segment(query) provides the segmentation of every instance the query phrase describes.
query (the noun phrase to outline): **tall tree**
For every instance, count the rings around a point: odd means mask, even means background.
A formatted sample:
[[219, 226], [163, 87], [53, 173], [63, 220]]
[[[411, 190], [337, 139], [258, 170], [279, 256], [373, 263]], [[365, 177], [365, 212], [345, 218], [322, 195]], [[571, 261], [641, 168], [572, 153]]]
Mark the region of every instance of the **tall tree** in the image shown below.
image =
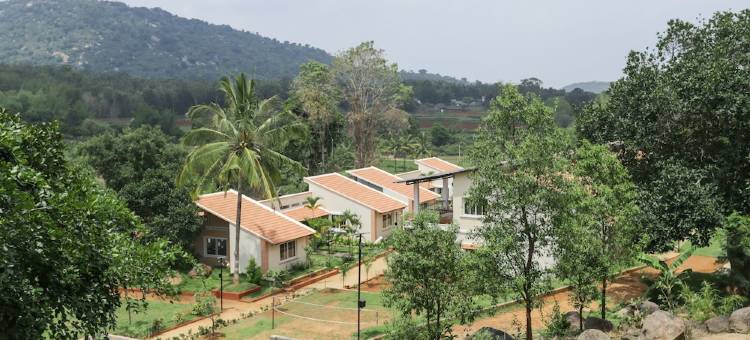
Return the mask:
[[292, 94], [301, 104], [302, 108], [306, 114], [311, 126], [317, 133], [318, 144], [317, 146], [320, 157], [320, 168], [325, 168], [325, 160], [327, 137], [326, 131], [334, 121], [337, 114], [338, 105], [340, 101], [340, 94], [337, 87], [332, 73], [327, 65], [314, 61], [300, 65], [300, 72], [292, 83]]
[[392, 236], [395, 247], [399, 251], [388, 257], [388, 269], [385, 276], [390, 286], [383, 291], [386, 305], [394, 307], [405, 317], [410, 318], [413, 314], [424, 315], [426, 322], [426, 339], [441, 339], [452, 325], [452, 320], [457, 318], [463, 322], [471, 318], [471, 304], [472, 298], [466, 285], [467, 277], [463, 252], [455, 241], [458, 229], [454, 226], [444, 230], [438, 227], [438, 215], [433, 212], [422, 212], [414, 217], [412, 229], [398, 229]]
[[275, 187], [280, 180], [279, 168], [287, 166], [303, 171], [302, 165], [276, 151], [283, 148], [289, 140], [304, 133], [304, 126], [296, 120], [296, 116], [287, 111], [274, 111], [273, 98], [259, 101], [254, 96], [255, 83], [241, 74], [232, 81], [224, 76], [220, 82], [220, 90], [224, 93], [226, 108], [215, 103], [193, 106], [187, 114], [192, 118], [207, 114], [212, 116], [211, 127], [193, 129], [183, 138], [183, 143], [194, 148], [187, 157], [184, 166], [177, 179], [177, 184], [194, 186], [196, 193], [216, 190], [217, 187], [227, 191], [232, 186], [236, 186], [237, 198], [235, 233], [235, 241], [233, 255], [233, 283], [239, 283], [239, 250], [242, 197], [246, 189], [255, 190], [267, 198], [273, 198], [276, 192]]
[[[669, 21], [666, 32], [660, 34], [655, 49], [630, 53], [624, 70], [625, 76], [612, 84], [609, 91], [610, 97], [606, 104], [590, 106], [579, 118], [575, 126], [581, 135], [597, 143], [613, 142], [620, 147], [621, 157], [639, 187], [649, 193], [655, 204], [663, 206], [653, 215], [656, 220], [649, 222], [650, 229], [658, 232], [675, 225], [668, 218], [675, 215], [692, 216], [693, 221], [701, 219], [703, 223], [688, 226], [685, 220], [677, 233], [652, 237], [661, 243], [651, 243], [650, 249], [659, 250], [671, 247], [674, 241], [689, 239], [697, 246], [706, 245], [714, 229], [721, 225], [722, 220], [709, 215], [699, 218], [696, 213], [710, 212], [711, 204], [696, 208], [682, 201], [672, 202], [670, 196], [659, 195], [659, 182], [666, 184], [660, 188], [680, 188], [685, 182], [677, 182], [692, 176], [704, 187], [691, 193], [711, 195], [711, 190], [704, 190], [706, 184], [717, 187], [716, 197], [703, 198], [697, 201], [720, 203], [719, 209], [722, 213], [729, 211], [750, 212], [747, 188], [750, 181], [750, 158], [747, 151], [750, 147], [750, 92], [746, 81], [750, 78], [750, 59], [747, 52], [750, 48], [750, 40], [746, 39], [750, 26], [750, 9], [734, 12], [717, 12], [710, 18], [695, 24], [680, 20]], [[680, 176], [675, 176], [676, 166], [682, 168]]]
[[[10, 114], [0, 108], [0, 217], [0, 246], [5, 253], [0, 262], [0, 291], [0, 325], [4, 339], [39, 339], [43, 338], [70, 339], [101, 336], [115, 325], [117, 308], [121, 303], [118, 287], [136, 287], [163, 293], [171, 266], [180, 252], [162, 240], [144, 242], [138, 237], [148, 231], [141, 228], [139, 220], [114, 194], [97, 183], [90, 172], [65, 162], [62, 138], [56, 124], [29, 125], [22, 122], [19, 116]], [[146, 252], [152, 256], [142, 256]]]
[[374, 42], [368, 41], [337, 55], [334, 60], [332, 69], [336, 80], [341, 85], [343, 97], [347, 105], [349, 121], [355, 149], [355, 164], [358, 168], [371, 165], [374, 161], [378, 133], [382, 118], [385, 112], [398, 106], [399, 100], [400, 81], [396, 64], [389, 64], [384, 55], [384, 51], [374, 47]]
[[556, 226], [571, 209], [571, 203], [567, 195], [569, 184], [566, 137], [555, 128], [551, 110], [535, 95], [522, 96], [514, 86], [506, 85], [501, 90], [501, 95], [494, 100], [488, 113], [482, 123], [470, 157], [476, 166], [469, 201], [484, 208], [483, 224], [473, 236], [484, 241], [484, 246], [476, 251], [480, 270], [485, 279], [480, 286], [481, 290], [495, 297], [504, 295], [508, 290], [523, 300], [526, 312], [526, 339], [533, 339], [531, 315], [539, 294], [548, 290], [551, 266], [542, 260], [551, 256]]
[[[606, 320], [606, 295], [608, 281], [624, 267], [630, 264], [641, 250], [644, 230], [639, 224], [637, 218], [640, 212], [637, 204], [638, 192], [626, 168], [621, 164], [616, 155], [608, 150], [605, 146], [592, 144], [584, 141], [576, 150], [573, 157], [574, 166], [572, 172], [585, 188], [587, 194], [585, 200], [576, 210], [577, 219], [575, 226], [586, 230], [578, 232], [573, 231], [563, 233], [562, 238], [568, 238], [568, 235], [584, 234], [591, 236], [590, 232], [594, 232], [593, 239], [582, 239], [579, 243], [587, 248], [586, 252], [595, 257], [596, 261], [590, 260], [588, 271], [598, 274], [601, 285], [600, 304], [602, 318]], [[574, 277], [582, 274], [574, 272]]]

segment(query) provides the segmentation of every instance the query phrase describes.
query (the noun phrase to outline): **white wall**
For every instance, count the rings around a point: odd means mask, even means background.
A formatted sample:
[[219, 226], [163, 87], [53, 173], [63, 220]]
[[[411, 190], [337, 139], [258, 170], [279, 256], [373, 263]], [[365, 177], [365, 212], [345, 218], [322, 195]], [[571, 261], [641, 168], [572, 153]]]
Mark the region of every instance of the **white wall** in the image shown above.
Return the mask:
[[[250, 258], [253, 257], [256, 263], [259, 267], [262, 265], [261, 248], [261, 239], [249, 232], [243, 229], [240, 229], [240, 252], [239, 257], [240, 273], [244, 272]], [[229, 241], [231, 245], [235, 244], [235, 224], [229, 224]], [[234, 268], [234, 251], [232, 250], [229, 255], [230, 261], [230, 268]]]
[[[416, 162], [418, 169], [422, 175], [434, 175], [442, 172], [438, 170]], [[443, 189], [443, 179], [438, 179], [430, 182], [433, 188], [439, 188]], [[449, 177], [449, 186], [448, 191], [449, 197], [453, 197], [453, 183], [454, 179]]]
[[296, 207], [303, 206], [305, 201], [307, 197], [312, 195], [309, 191], [281, 196], [277, 198], [270, 199], [259, 201], [259, 203], [263, 204], [275, 210], [284, 210], [280, 207], [285, 205], [285, 209]]
[[268, 266], [269, 270], [279, 271], [280, 270], [289, 270], [294, 264], [301, 263], [305, 263], [306, 259], [306, 254], [304, 250], [308, 243], [309, 237], [305, 237], [296, 240], [296, 250], [295, 257], [287, 259], [284, 262], [280, 261], [280, 245], [269, 244], [267, 249], [268, 253]]
[[471, 172], [455, 173], [453, 180], [453, 195], [452, 199], [453, 209], [453, 222], [459, 226], [459, 238], [463, 241], [468, 241], [468, 234], [475, 230], [478, 227], [482, 225], [482, 216], [472, 215], [466, 215], [464, 212], [464, 198], [469, 196], [469, 191], [472, 181], [469, 175]]

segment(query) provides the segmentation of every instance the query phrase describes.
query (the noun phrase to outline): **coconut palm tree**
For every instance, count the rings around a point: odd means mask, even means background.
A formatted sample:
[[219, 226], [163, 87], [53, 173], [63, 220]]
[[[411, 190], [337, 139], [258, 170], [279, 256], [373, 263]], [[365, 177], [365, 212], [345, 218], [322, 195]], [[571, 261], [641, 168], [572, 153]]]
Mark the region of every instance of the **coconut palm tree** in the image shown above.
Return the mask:
[[362, 225], [360, 221], [359, 216], [347, 209], [341, 215], [337, 217], [337, 224], [341, 227], [346, 230], [350, 240], [350, 252], [353, 256], [353, 250], [351, 245], [354, 244], [354, 240], [358, 229], [357, 227]]
[[422, 131], [417, 136], [415, 139], [415, 147], [413, 151], [415, 153], [416, 157], [431, 156], [431, 152], [429, 148], [430, 143], [429, 137], [426, 132]]
[[233, 186], [237, 192], [236, 220], [234, 252], [233, 283], [239, 283], [239, 250], [241, 211], [243, 191], [251, 190], [271, 199], [276, 191], [275, 186], [280, 180], [280, 168], [288, 167], [301, 173], [305, 170], [300, 163], [285, 156], [276, 150], [282, 150], [290, 139], [299, 137], [305, 133], [304, 127], [292, 113], [284, 111], [280, 112], [275, 109], [275, 97], [260, 101], [255, 98], [255, 82], [240, 74], [233, 81], [226, 77], [222, 78], [219, 89], [225, 97], [225, 108], [215, 103], [192, 106], [187, 115], [192, 119], [198, 119], [206, 116], [210, 117], [210, 126], [191, 130], [183, 139], [183, 144], [193, 148], [189, 154], [177, 179], [177, 184], [192, 186], [194, 195], [215, 190], [219, 188], [227, 191]]
[[315, 211], [323, 206], [320, 202], [319, 202], [321, 198], [317, 196], [307, 196], [305, 199], [304, 203], [304, 207], [310, 210], [311, 212], [311, 216], [314, 216]]

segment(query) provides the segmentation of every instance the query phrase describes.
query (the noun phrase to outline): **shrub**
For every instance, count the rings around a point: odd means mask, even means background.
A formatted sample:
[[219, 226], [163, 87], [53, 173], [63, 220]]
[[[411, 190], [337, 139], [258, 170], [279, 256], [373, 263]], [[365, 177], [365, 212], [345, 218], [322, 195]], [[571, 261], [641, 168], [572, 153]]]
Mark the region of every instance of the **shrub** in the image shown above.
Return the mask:
[[722, 297], [717, 289], [707, 282], [704, 282], [699, 292], [693, 292], [684, 285], [682, 295], [685, 301], [685, 307], [691, 319], [700, 321], [704, 321], [716, 315], [728, 315], [736, 309], [742, 307], [745, 299], [742, 296], [734, 294]]
[[730, 278], [733, 286], [736, 292], [742, 294], [748, 294], [750, 291], [750, 217], [741, 215], [735, 212], [727, 218], [725, 225], [726, 233], [726, 238], [723, 247], [728, 260], [731, 264], [731, 268]]
[[160, 318], [158, 319], [153, 320], [149, 330], [150, 332], [150, 334], [154, 334], [158, 332], [164, 328], [164, 323], [163, 319]]
[[552, 313], [549, 319], [545, 320], [546, 328], [543, 334], [545, 338], [549, 338], [562, 337], [566, 336], [570, 325], [565, 316], [560, 310], [559, 304], [556, 301], [553, 307]]
[[262, 278], [262, 274], [261, 269], [256, 263], [255, 258], [250, 257], [248, 264], [246, 268], [246, 272], [247, 278], [249, 282], [257, 285], [261, 283]]
[[211, 294], [207, 292], [202, 293], [194, 295], [196, 301], [192, 308], [192, 314], [199, 316], [203, 316], [212, 314], [215, 310], [216, 298]]

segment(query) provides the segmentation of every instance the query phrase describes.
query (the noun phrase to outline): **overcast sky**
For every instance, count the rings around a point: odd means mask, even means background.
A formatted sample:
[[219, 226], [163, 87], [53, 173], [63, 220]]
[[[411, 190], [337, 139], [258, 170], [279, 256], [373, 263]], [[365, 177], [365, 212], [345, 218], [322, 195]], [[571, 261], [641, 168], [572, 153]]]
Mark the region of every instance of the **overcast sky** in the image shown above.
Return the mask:
[[593, 80], [613, 80], [619, 77], [629, 50], [642, 50], [656, 42], [656, 33], [664, 30], [669, 19], [678, 18], [694, 21], [699, 17], [708, 17], [716, 10], [738, 10], [748, 7], [749, 0], [635, 0], [620, 1], [582, 0], [510, 1], [488, 0], [255, 0], [125, 0], [129, 5], [161, 8], [180, 16], [200, 19], [217, 24], [224, 24], [278, 39], [310, 44], [333, 54], [366, 40], [374, 40], [400, 68], [410, 70], [426, 69], [431, 72], [487, 82], [518, 80], [533, 76], [540, 78], [549, 86], [560, 87], [573, 82]]

